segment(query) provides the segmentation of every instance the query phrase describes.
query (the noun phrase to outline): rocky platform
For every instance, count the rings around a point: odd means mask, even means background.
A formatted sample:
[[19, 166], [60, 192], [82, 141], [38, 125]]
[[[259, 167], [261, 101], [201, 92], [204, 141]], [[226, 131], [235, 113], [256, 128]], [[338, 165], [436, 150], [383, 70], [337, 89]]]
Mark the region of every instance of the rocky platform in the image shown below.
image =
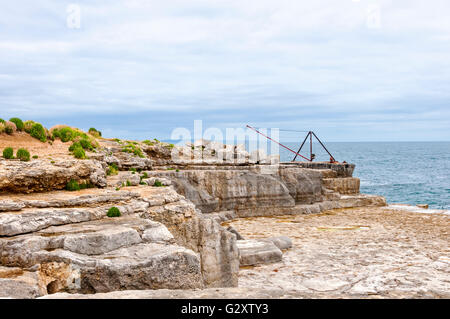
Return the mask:
[[[2, 266], [0, 295], [21, 298], [30, 298], [60, 291], [87, 293], [94, 293], [133, 289], [157, 289], [164, 288], [177, 289], [200, 288], [207, 286], [237, 285], [238, 254], [234, 235], [227, 232], [213, 219], [203, 218], [194, 206], [171, 188], [138, 187], [118, 191], [93, 189], [77, 192], [58, 191], [44, 194], [0, 196], [0, 261]], [[113, 205], [121, 211], [121, 217], [109, 218], [105, 214]]]
[[[289, 238], [279, 237], [262, 239], [242, 238], [237, 231], [229, 231], [227, 222], [246, 217], [283, 215], [300, 216], [315, 214], [337, 208], [386, 205], [382, 197], [359, 194], [359, 179], [352, 177], [354, 165], [323, 163], [274, 163], [273, 158], [265, 157], [258, 152], [250, 154], [240, 147], [215, 144], [187, 146], [185, 150], [195, 149], [193, 155], [176, 162], [171, 156], [175, 149], [162, 144], [149, 145], [127, 141], [100, 140], [101, 148], [95, 153], [88, 153], [89, 160], [55, 159], [34, 160], [26, 162], [0, 160], [0, 297], [30, 298], [63, 292], [87, 294], [109, 293], [113, 291], [178, 289], [238, 287], [239, 267], [279, 263], [292, 244]], [[62, 191], [70, 180], [86, 183], [97, 188], [74, 192]], [[143, 150], [141, 156], [122, 151], [128, 142]], [[111, 218], [106, 215], [110, 207], [118, 207], [122, 217]], [[111, 165], [119, 169], [118, 175], [106, 176]], [[212, 154], [221, 154], [223, 158], [211, 158]]]

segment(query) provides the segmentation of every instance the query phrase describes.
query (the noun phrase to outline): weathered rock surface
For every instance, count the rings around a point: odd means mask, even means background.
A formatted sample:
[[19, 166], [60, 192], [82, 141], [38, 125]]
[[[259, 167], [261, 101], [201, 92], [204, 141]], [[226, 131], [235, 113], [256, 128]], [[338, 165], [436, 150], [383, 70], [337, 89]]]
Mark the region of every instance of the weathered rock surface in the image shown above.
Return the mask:
[[151, 208], [141, 217], [149, 218], [162, 223], [166, 226], [174, 236], [178, 244], [188, 248], [200, 254], [203, 273], [203, 280], [207, 287], [237, 286], [238, 282], [237, 278], [239, 267], [238, 253], [235, 236], [222, 227], [215, 219], [205, 216], [198, 211], [192, 203], [183, 200], [179, 202], [165, 205], [161, 207]]
[[314, 298], [344, 298], [336, 294], [334, 295], [330, 293], [326, 294], [317, 293], [313, 294], [292, 290], [279, 289], [273, 288], [269, 289], [259, 288], [236, 288], [217, 288], [201, 289], [179, 290], [170, 290], [166, 289], [154, 290], [137, 290], [119, 291], [107, 293], [89, 294], [80, 294], [58, 293], [41, 297], [41, 299], [236, 299], [291, 299]]
[[228, 228], [227, 226], [227, 231], [228, 231], [236, 235], [236, 239], [238, 240], [242, 240], [246, 239], [244, 238], [240, 235], [238, 231], [231, 226], [229, 226]]
[[101, 163], [97, 161], [85, 160], [57, 161], [53, 164], [44, 160], [36, 160], [28, 162], [0, 160], [0, 192], [27, 193], [48, 191], [65, 188], [67, 183], [72, 179], [79, 181], [82, 180], [87, 181], [98, 187], [106, 187], [106, 175], [105, 170]]
[[339, 201], [339, 206], [342, 208], [346, 208], [363, 207], [365, 206], [370, 207], [385, 206], [387, 205], [385, 197], [373, 195], [359, 194], [361, 195], [347, 195], [341, 196], [340, 200]]
[[347, 177], [345, 178], [325, 178], [323, 179], [323, 183], [324, 187], [328, 189], [339, 193], [343, 195], [352, 194], [358, 194], [359, 192], [360, 186], [360, 182], [359, 178]]
[[281, 287], [287, 290], [294, 290], [317, 297], [323, 294], [343, 298], [450, 298], [450, 284], [448, 277], [450, 268], [449, 233], [449, 216], [444, 214], [422, 214], [401, 209], [395, 210], [389, 207], [366, 207], [337, 210], [315, 215], [274, 216], [235, 220], [230, 224], [247, 238], [257, 240], [282, 234], [288, 235], [293, 241], [293, 247], [284, 252], [282, 262], [250, 268], [241, 269], [239, 276], [239, 287], [251, 289], [271, 289]]
[[[162, 288], [183, 289], [210, 286], [237, 286], [238, 259], [234, 236], [225, 230], [216, 220], [202, 216], [193, 205], [169, 187], [147, 187], [136, 187], [134, 192], [127, 191], [87, 190], [79, 193], [54, 192], [51, 200], [35, 195], [14, 196], [13, 202], [20, 202], [21, 211], [0, 213], [0, 236], [9, 236], [0, 238], [0, 264], [10, 267], [30, 268], [34, 267], [44, 294], [63, 290], [87, 293], [128, 289], [158, 289]], [[107, 219], [106, 212], [112, 206], [118, 207], [124, 217]], [[150, 219], [155, 212], [169, 227]], [[65, 207], [80, 203], [88, 205], [83, 207]]]
[[273, 244], [281, 250], [285, 250], [291, 248], [292, 248], [292, 241], [289, 237], [285, 236], [279, 236], [275, 237], [271, 237], [266, 239], [261, 239], [264, 241], [272, 242]]
[[38, 283], [39, 281], [37, 276], [35, 272], [24, 271], [24, 270], [20, 268], [16, 268], [4, 267], [0, 266], [0, 298], [30, 299], [38, 297], [42, 295], [42, 293]]
[[281, 261], [282, 257], [282, 253], [280, 249], [271, 241], [255, 240], [237, 240], [237, 246], [239, 250], [240, 258], [240, 266], [253, 266], [263, 264], [267, 264]]

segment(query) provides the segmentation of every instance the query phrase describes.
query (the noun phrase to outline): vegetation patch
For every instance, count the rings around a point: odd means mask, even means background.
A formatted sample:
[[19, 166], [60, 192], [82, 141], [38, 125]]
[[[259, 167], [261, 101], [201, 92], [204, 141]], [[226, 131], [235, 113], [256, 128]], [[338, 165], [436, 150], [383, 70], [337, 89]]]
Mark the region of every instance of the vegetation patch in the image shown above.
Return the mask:
[[165, 147], [170, 150], [171, 150], [176, 146], [173, 144], [167, 144], [163, 146]]
[[31, 133], [31, 130], [33, 126], [35, 123], [35, 122], [31, 120], [28, 120], [24, 122], [24, 131], [29, 134]]
[[94, 128], [90, 128], [88, 132], [88, 133], [97, 138], [101, 137], [102, 135], [101, 131], [98, 131], [98, 130]]
[[80, 183], [77, 181], [73, 179], [69, 181], [66, 186], [66, 190], [71, 191], [78, 191], [80, 190], [94, 188], [94, 184], [93, 186], [90, 182], [84, 182]]
[[66, 142], [73, 141], [75, 138], [80, 137], [85, 139], [89, 139], [88, 135], [78, 129], [76, 129], [69, 127], [63, 127], [61, 128], [57, 128], [52, 130], [52, 136], [55, 138], [59, 138], [62, 142]]
[[73, 149], [73, 154], [75, 158], [80, 159], [86, 159], [86, 155], [84, 149], [80, 147]]
[[30, 161], [30, 155], [29, 151], [23, 148], [21, 148], [17, 151], [16, 156], [16, 157], [22, 161]]
[[154, 144], [156, 143], [149, 140], [145, 140], [141, 143], [143, 143], [150, 146], [156, 145]]
[[112, 218], [116, 217], [120, 217], [121, 215], [120, 210], [116, 207], [112, 207], [108, 210], [107, 215], [107, 216]]
[[153, 185], [153, 186], [158, 187], [163, 187], [163, 185], [161, 181], [157, 180], [156, 179]]
[[69, 181], [66, 186], [66, 190], [71, 191], [78, 191], [80, 190], [80, 186], [78, 182], [77, 181], [72, 179], [72, 180]]
[[14, 158], [14, 154], [13, 149], [14, 148], [8, 147], [3, 150], [3, 157], [6, 159], [10, 159]]
[[16, 125], [17, 131], [23, 131], [24, 129], [24, 124], [22, 120], [19, 118], [15, 117], [10, 119], [10, 122], [12, 122]]
[[13, 122], [7, 121], [4, 123], [5, 127], [5, 132], [10, 135], [11, 135], [15, 132], [17, 131], [17, 127], [16, 126]]
[[[30, 135], [35, 138], [41, 141], [42, 142], [46, 142], [47, 140], [47, 134], [43, 126], [39, 123], [34, 123], [31, 127], [30, 131]], [[27, 125], [29, 125], [28, 123]]]
[[130, 153], [142, 158], [144, 158], [145, 157], [141, 149], [137, 146], [131, 143], [129, 143], [129, 144], [122, 148], [122, 152]]
[[109, 165], [107, 172], [108, 177], [109, 176], [118, 175], [118, 173], [119, 169], [117, 165], [113, 163], [114, 164]]

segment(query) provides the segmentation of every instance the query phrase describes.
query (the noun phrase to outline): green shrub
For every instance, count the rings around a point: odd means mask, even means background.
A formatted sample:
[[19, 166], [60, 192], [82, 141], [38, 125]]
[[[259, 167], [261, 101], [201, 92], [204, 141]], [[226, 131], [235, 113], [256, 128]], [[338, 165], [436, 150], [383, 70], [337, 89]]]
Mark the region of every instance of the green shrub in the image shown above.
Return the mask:
[[5, 123], [5, 120], [1, 118], [0, 119], [0, 123]]
[[108, 210], [107, 215], [107, 216], [112, 218], [116, 217], [120, 217], [121, 215], [120, 210], [116, 207], [112, 207]]
[[43, 126], [39, 123], [34, 123], [36, 124], [33, 124], [30, 131], [30, 135], [35, 138], [41, 141], [42, 142], [46, 142], [47, 138], [47, 135], [45, 130]]
[[18, 150], [16, 154], [16, 157], [22, 161], [30, 161], [30, 154], [28, 150], [22, 148]]
[[14, 157], [14, 153], [12, 148], [10, 147], [8, 147], [3, 150], [3, 157], [6, 159], [12, 159]]
[[148, 173], [146, 172], [144, 172], [142, 177], [143, 179], [147, 179], [148, 177]]
[[38, 159], [38, 155], [35, 155], [31, 158], [35, 159]]
[[73, 154], [75, 158], [80, 159], [85, 159], [86, 157], [86, 156], [85, 152], [83, 148], [79, 147], [80, 148], [76, 148], [73, 150]]
[[69, 151], [72, 152], [76, 149], [78, 148], [82, 148], [81, 144], [79, 142], [75, 142], [69, 147]]
[[128, 179], [126, 182], [126, 186], [128, 187], [132, 186], [130, 181]]
[[72, 180], [69, 181], [66, 186], [66, 190], [71, 191], [78, 191], [80, 190], [80, 186], [78, 182], [77, 181], [72, 179]]
[[4, 125], [5, 125], [5, 132], [10, 135], [12, 135], [17, 129], [16, 125], [15, 124], [15, 123], [8, 121], [6, 121]]
[[176, 172], [179, 172], [181, 170], [177, 169], [176, 168]]
[[107, 175], [110, 176], [114, 175], [118, 175], [118, 170], [119, 170], [117, 165], [113, 163], [114, 164], [109, 165], [107, 172]]
[[24, 131], [29, 134], [31, 133], [32, 126], [37, 123], [33, 122], [35, 121], [28, 120], [24, 122]]
[[90, 182], [84, 182], [79, 184], [80, 188], [80, 190], [94, 188], [94, 184], [93, 186]]
[[98, 131], [98, 130], [94, 128], [90, 128], [88, 132], [88, 133], [97, 138], [102, 136], [102, 135], [101, 131]]
[[24, 127], [24, 124], [22, 120], [18, 118], [11, 118], [10, 121], [14, 123], [16, 125], [17, 131], [23, 131]]
[[92, 151], [94, 148], [94, 147], [88, 139], [82, 138], [79, 142], [82, 148], [86, 150]]
[[89, 138], [87, 134], [77, 129], [75, 129], [68, 127], [63, 127], [59, 129], [54, 129], [52, 133], [53, 137], [61, 139], [62, 142], [66, 142], [74, 140], [76, 137], [80, 137], [85, 139]]
[[158, 187], [162, 187], [163, 186], [161, 181], [157, 180], [156, 179], [153, 186]]

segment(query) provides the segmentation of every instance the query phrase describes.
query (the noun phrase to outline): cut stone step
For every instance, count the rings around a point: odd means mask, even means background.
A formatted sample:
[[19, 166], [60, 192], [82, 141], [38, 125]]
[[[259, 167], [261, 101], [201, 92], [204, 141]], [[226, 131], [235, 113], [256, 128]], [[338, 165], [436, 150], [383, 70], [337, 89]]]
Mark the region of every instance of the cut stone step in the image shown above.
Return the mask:
[[254, 240], [238, 240], [237, 245], [240, 255], [240, 266], [253, 266], [262, 264], [266, 264], [278, 262], [282, 260], [282, 252], [274, 243], [270, 241]]
[[262, 240], [265, 241], [271, 242], [281, 250], [292, 248], [292, 241], [289, 237], [285, 236], [280, 236], [276, 237], [272, 237]]

